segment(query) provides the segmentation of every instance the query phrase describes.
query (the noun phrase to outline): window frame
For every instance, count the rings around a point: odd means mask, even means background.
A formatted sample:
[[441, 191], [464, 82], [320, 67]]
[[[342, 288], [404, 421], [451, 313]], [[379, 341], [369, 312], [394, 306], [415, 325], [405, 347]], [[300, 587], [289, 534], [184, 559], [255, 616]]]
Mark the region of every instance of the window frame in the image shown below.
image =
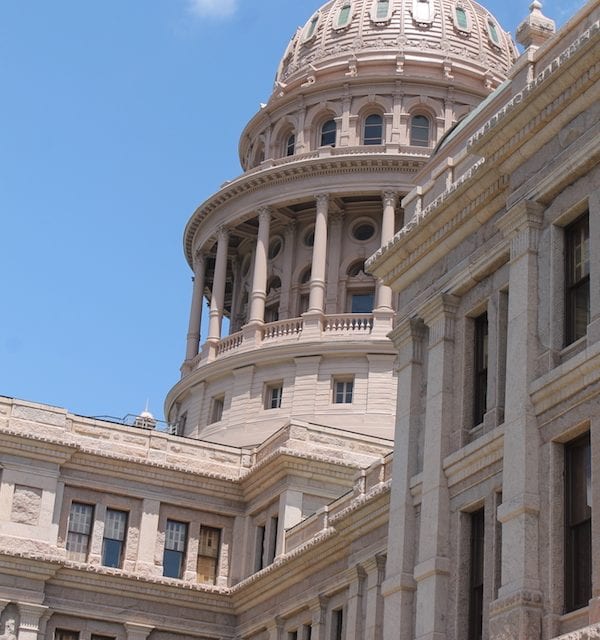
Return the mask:
[[[223, 535], [222, 529], [218, 527], [214, 527], [206, 525], [201, 525], [200, 528], [198, 542], [198, 549], [196, 569], [196, 574], [197, 582], [201, 584], [209, 584], [216, 585], [219, 575], [219, 564], [220, 560]], [[215, 554], [201, 553], [204, 549], [202, 545], [203, 532], [208, 532], [216, 534], [217, 543], [216, 543]], [[215, 576], [204, 579], [207, 574], [203, 574], [203, 578], [201, 580], [200, 569], [201, 561], [205, 561], [212, 565], [212, 572]]]
[[[410, 146], [413, 146], [425, 148], [430, 148], [432, 143], [433, 136], [432, 135], [432, 120], [430, 116], [421, 112], [417, 112], [411, 115], [409, 123], [409, 142]], [[425, 126], [417, 125], [416, 120], [423, 118], [427, 123], [427, 138], [426, 143], [418, 139], [415, 133], [425, 129]]]
[[[87, 562], [89, 557], [91, 539], [93, 532], [95, 516], [95, 505], [93, 504], [73, 500], [70, 505], [69, 512], [69, 516], [67, 524], [67, 533], [65, 547], [68, 559], [78, 562]], [[74, 506], [89, 508], [89, 525], [87, 533], [72, 529], [73, 524]], [[75, 536], [82, 536], [86, 538], [85, 552], [68, 549], [71, 544], [76, 545], [80, 544], [72, 542]], [[76, 554], [85, 554], [85, 559], [80, 559]]]
[[[591, 442], [590, 431], [587, 432], [564, 444], [564, 612], [569, 613], [587, 606], [592, 596], [592, 566], [593, 560], [591, 520], [592, 516], [592, 496], [588, 493], [592, 490], [591, 477]], [[585, 485], [587, 503], [584, 508], [585, 516], [576, 518], [573, 513], [576, 508], [576, 502], [580, 495], [575, 496], [575, 490], [580, 489]], [[584, 471], [585, 477], [574, 478], [576, 474], [582, 471], [581, 464], [575, 463], [576, 453], [583, 448], [583, 454], [586, 458]], [[583, 530], [583, 539], [587, 538], [586, 549], [576, 548], [574, 537], [579, 536]], [[580, 551], [584, 551], [583, 562], [581, 560]]]
[[[182, 579], [185, 573], [186, 567], [186, 558], [189, 539], [189, 523], [169, 518], [168, 517], [165, 523], [164, 536], [165, 536], [163, 549], [163, 577], [168, 577], [176, 579]], [[168, 538], [169, 524], [180, 525], [183, 529], [183, 549], [173, 549], [167, 546], [169, 542]], [[178, 575], [170, 575], [166, 573], [169, 565], [167, 563], [167, 557], [174, 557], [177, 553], [178, 563]]]
[[332, 403], [338, 405], [353, 405], [355, 380], [354, 376], [333, 376], [332, 393]]
[[[384, 144], [384, 119], [382, 114], [378, 112], [371, 112], [364, 117], [362, 131], [362, 144], [366, 146], [380, 146]], [[378, 127], [379, 131], [379, 135], [367, 135], [367, 129]], [[369, 120], [374, 118], [378, 118], [378, 122], [374, 124], [369, 122]]]
[[[345, 29], [349, 27], [352, 21], [353, 17], [353, 7], [352, 3], [348, 0], [341, 5], [338, 9], [335, 18], [333, 22], [333, 29], [337, 31]], [[344, 9], [348, 9], [347, 17], [343, 24], [340, 24], [340, 22]]]
[[273, 382], [265, 384], [264, 410], [280, 409], [282, 405], [283, 391], [283, 382]]
[[[337, 131], [338, 127], [334, 117], [330, 117], [322, 123], [319, 129], [319, 147], [330, 147], [335, 148], [337, 143]], [[333, 136], [333, 142], [327, 142], [328, 138], [325, 136]], [[325, 127], [332, 124], [333, 128], [329, 127], [329, 129], [325, 132]]]
[[[567, 347], [586, 335], [591, 313], [590, 264], [589, 210], [588, 210], [564, 227], [564, 303], [565, 307], [564, 318], [564, 346]], [[580, 332], [577, 325], [578, 297], [583, 290], [587, 309], [587, 319], [585, 331]], [[573, 270], [576, 250], [576, 235], [583, 235], [583, 242], [579, 245], [582, 252], [582, 274], [579, 278], [575, 276], [577, 264]]]
[[476, 428], [483, 423], [485, 415], [487, 411], [488, 399], [487, 385], [488, 383], [489, 359], [489, 320], [487, 311], [485, 311], [472, 319], [473, 325], [473, 356], [472, 399], [472, 428]]
[[213, 396], [211, 403], [211, 407], [210, 420], [209, 424], [214, 424], [222, 421], [223, 417], [225, 397], [223, 393], [223, 395]]
[[[105, 523], [102, 542], [101, 561], [102, 566], [121, 569], [125, 555], [126, 542], [128, 533], [129, 513], [127, 511], [120, 509], [107, 508], [105, 514]], [[123, 531], [122, 538], [109, 538], [106, 534], [106, 526], [108, 519], [109, 512], [112, 513], [124, 515]], [[117, 542], [119, 547], [118, 552], [118, 559], [117, 564], [110, 564], [106, 562], [107, 550], [107, 542]]]

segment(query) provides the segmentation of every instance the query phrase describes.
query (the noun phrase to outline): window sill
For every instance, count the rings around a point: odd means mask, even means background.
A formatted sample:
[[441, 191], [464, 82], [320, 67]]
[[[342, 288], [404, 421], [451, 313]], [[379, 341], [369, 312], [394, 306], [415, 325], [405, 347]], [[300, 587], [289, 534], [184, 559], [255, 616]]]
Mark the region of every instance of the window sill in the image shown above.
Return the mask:
[[563, 348], [559, 353], [559, 360], [561, 364], [584, 350], [587, 345], [587, 335], [580, 338], [574, 342]]

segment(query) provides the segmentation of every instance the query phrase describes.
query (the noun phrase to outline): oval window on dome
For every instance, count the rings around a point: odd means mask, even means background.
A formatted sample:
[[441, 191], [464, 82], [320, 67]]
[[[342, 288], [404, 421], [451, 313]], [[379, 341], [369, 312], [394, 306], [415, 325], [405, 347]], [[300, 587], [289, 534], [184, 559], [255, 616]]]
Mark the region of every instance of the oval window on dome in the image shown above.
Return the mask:
[[304, 42], [310, 40], [316, 33], [317, 28], [319, 20], [319, 14], [315, 14], [307, 24], [305, 28], [304, 39], [303, 37]]
[[469, 17], [465, 8], [461, 6], [455, 6], [454, 14], [455, 16], [455, 24], [456, 28], [462, 31], [469, 32], [470, 30], [470, 24]]
[[303, 241], [306, 247], [313, 247], [314, 243], [314, 228], [310, 228], [305, 234], [303, 238]]
[[488, 19], [487, 24], [487, 28], [489, 37], [491, 41], [494, 45], [499, 46], [500, 44], [500, 40], [499, 35], [498, 28], [496, 24], [492, 19]]
[[422, 146], [426, 147], [429, 146], [430, 132], [430, 119], [423, 115], [416, 115], [411, 118], [410, 131], [410, 144], [413, 146]]
[[352, 7], [351, 2], [345, 2], [339, 10], [335, 24], [335, 29], [342, 29], [348, 26], [351, 20], [352, 14]]
[[352, 235], [356, 240], [364, 242], [370, 240], [374, 236], [375, 232], [375, 228], [374, 224], [368, 221], [361, 221], [355, 225], [352, 230]]
[[378, 145], [382, 144], [383, 134], [383, 119], [381, 115], [377, 114], [370, 114], [365, 120], [364, 126], [363, 145]]
[[268, 250], [268, 255], [269, 259], [273, 259], [278, 256], [281, 251], [283, 244], [280, 238], [275, 237], [270, 243]]

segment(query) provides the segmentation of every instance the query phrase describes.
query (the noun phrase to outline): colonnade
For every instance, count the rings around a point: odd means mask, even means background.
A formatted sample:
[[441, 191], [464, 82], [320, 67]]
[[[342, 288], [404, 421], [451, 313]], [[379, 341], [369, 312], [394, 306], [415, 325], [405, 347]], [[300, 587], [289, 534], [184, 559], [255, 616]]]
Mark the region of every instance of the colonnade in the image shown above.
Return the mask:
[[[319, 318], [326, 312], [328, 233], [330, 226], [330, 196], [327, 192], [315, 195], [316, 211], [310, 282], [308, 315]], [[249, 299], [248, 327], [261, 327], [265, 321], [265, 309], [267, 296], [268, 254], [271, 222], [273, 214], [271, 207], [258, 208], [258, 228], [254, 258], [252, 289]], [[207, 344], [215, 346], [222, 338], [222, 321], [224, 310], [230, 230], [223, 225], [217, 232], [217, 243], [214, 273], [211, 292]], [[193, 360], [199, 353], [203, 298], [206, 281], [206, 266], [207, 256], [203, 248], [194, 253], [193, 266], [194, 271], [192, 300], [187, 338], [186, 361]], [[380, 246], [384, 246], [393, 238], [395, 230], [395, 212], [399, 195], [395, 192], [387, 191], [382, 194], [382, 209]], [[281, 304], [285, 316], [289, 316], [292, 263], [293, 251], [286, 251]], [[391, 288], [377, 282], [374, 313], [393, 314]], [[295, 220], [285, 232], [286, 244], [293, 241], [295, 233]]]

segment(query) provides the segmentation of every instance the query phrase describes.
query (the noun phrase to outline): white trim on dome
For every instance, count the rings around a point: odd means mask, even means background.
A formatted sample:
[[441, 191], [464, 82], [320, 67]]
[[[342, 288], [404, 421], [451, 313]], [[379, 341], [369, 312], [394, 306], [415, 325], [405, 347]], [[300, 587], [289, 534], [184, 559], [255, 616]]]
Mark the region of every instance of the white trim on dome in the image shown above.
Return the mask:
[[432, 0], [413, 0], [411, 13], [413, 20], [418, 26], [425, 27], [431, 27], [437, 14], [433, 5]]

